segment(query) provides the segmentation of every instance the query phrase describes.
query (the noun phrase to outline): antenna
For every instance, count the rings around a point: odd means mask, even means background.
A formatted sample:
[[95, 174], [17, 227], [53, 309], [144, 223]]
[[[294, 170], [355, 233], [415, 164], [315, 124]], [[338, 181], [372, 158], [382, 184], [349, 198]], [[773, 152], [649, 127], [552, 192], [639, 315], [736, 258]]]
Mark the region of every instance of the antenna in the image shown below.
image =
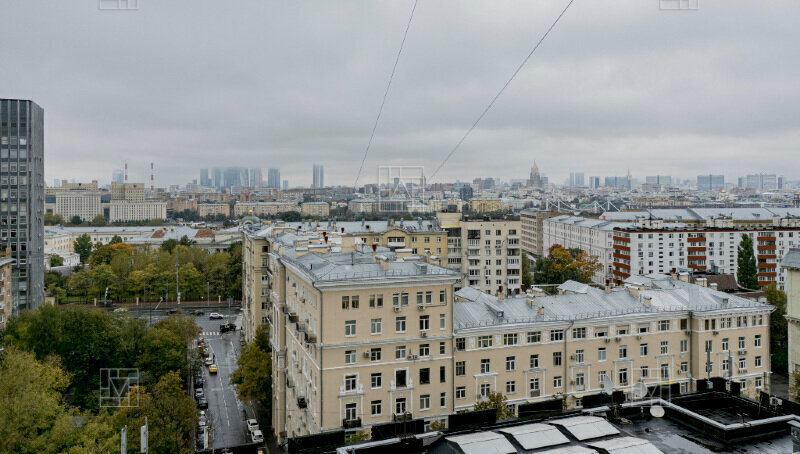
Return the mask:
[[640, 399], [646, 396], [648, 391], [647, 386], [643, 383], [641, 382], [637, 382], [633, 387], [633, 393], [635, 398]]

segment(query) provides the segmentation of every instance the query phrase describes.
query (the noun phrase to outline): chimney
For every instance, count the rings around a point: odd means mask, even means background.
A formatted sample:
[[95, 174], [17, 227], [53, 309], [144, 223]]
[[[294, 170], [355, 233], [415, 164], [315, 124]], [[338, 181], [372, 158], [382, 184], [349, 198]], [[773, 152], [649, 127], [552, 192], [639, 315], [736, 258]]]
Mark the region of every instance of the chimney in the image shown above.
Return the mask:
[[695, 279], [695, 283], [703, 287], [707, 287], [707, 279], [702, 277]]
[[679, 272], [678, 279], [681, 281], [689, 283], [689, 273], [687, 272], [681, 272], [680, 274]]
[[712, 283], [709, 285], [711, 289], [716, 290], [718, 290], [718, 283]]
[[542, 316], [544, 315], [544, 310], [543, 306], [538, 306], [537, 313]]

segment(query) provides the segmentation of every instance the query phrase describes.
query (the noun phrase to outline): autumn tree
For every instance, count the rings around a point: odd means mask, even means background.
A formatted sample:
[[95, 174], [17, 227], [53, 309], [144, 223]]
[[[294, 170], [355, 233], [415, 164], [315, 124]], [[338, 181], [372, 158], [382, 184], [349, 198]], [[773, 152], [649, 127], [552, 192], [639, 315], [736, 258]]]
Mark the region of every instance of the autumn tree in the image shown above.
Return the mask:
[[485, 410], [495, 410], [496, 414], [497, 420], [502, 420], [510, 418], [514, 416], [512, 411], [509, 408], [507, 404], [507, 399], [505, 395], [499, 392], [491, 392], [479, 399], [474, 406], [474, 411]]
[[[579, 249], [574, 248], [566, 249], [558, 244], [554, 244], [549, 250], [549, 256], [537, 260], [534, 275], [534, 284], [561, 284], [569, 280], [585, 283], [590, 283], [594, 275], [603, 269], [596, 256], [592, 256]], [[551, 292], [554, 287], [548, 287]]]
[[739, 244], [737, 254], [737, 280], [739, 285], [747, 289], [758, 290], [759, 288], [756, 262], [752, 238], [748, 235], [744, 233]]

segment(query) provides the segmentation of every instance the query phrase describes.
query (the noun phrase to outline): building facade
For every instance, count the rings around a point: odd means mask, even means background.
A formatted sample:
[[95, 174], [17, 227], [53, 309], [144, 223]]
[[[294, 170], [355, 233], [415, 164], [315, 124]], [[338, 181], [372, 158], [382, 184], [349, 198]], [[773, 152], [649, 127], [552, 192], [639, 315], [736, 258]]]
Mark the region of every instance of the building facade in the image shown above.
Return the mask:
[[305, 202], [301, 204], [301, 214], [305, 216], [326, 217], [330, 215], [330, 205], [326, 202]]
[[30, 100], [0, 99], [0, 199], [0, 248], [9, 250], [15, 262], [12, 266], [12, 314], [19, 310], [37, 308], [44, 300], [44, 271], [43, 266], [44, 244], [44, 170], [43, 166], [44, 148], [44, 113], [42, 108]]
[[547, 250], [543, 246], [543, 227], [543, 220], [562, 215], [562, 213], [546, 211], [532, 210], [523, 210], [520, 212], [521, 228], [521, 244], [523, 252], [539, 257], [546, 255]]
[[199, 203], [197, 206], [198, 216], [201, 218], [206, 218], [220, 216], [230, 217], [230, 206], [227, 204], [203, 203]]
[[[787, 297], [786, 312], [785, 316], [788, 322], [788, 372], [791, 374], [800, 374], [800, 336], [800, 248], [792, 248], [786, 253], [781, 262], [781, 266], [785, 273], [785, 289]], [[795, 389], [791, 391], [799, 391]]]
[[313, 179], [312, 188], [321, 188], [325, 187], [324, 184], [324, 165], [314, 164], [313, 167]]
[[90, 183], [70, 183], [64, 179], [59, 187], [51, 188], [46, 188], [46, 194], [53, 194], [55, 197], [55, 205], [52, 213], [60, 215], [68, 222], [75, 216], [79, 217], [83, 221], [91, 221], [98, 215], [103, 215], [100, 193], [97, 181], [93, 181]]
[[130, 202], [123, 200], [112, 200], [109, 205], [109, 222], [145, 221], [158, 219], [163, 220], [167, 218], [167, 202], [152, 201], [140, 202]]

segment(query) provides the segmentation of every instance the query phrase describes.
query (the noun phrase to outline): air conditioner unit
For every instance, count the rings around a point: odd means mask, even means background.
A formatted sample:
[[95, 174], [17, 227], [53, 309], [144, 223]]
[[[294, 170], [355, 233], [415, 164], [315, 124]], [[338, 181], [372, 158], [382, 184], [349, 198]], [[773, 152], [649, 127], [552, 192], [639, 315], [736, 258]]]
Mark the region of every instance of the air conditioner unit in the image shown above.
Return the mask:
[[747, 373], [747, 369], [739, 369], [739, 373], [741, 374], [743, 373]]
[[371, 358], [371, 352], [364, 352], [363, 355], [364, 358]]
[[679, 368], [677, 372], [680, 375], [682, 375], [686, 373], [687, 372]]
[[401, 311], [401, 307], [399, 306], [394, 306], [394, 312], [399, 312]]
[[643, 340], [643, 335], [639, 334], [638, 336], [637, 334], [637, 339], [641, 340], [642, 338]]
[[417, 306], [419, 310], [423, 310], [425, 309], [425, 305], [423, 304], [418, 304]]
[[621, 340], [621, 338], [622, 337], [619, 336], [615, 337], [615, 341], [618, 342], [622, 341]]
[[782, 399], [779, 398], [774, 396], [770, 396], [770, 405], [775, 406], [781, 406], [782, 404]]
[[719, 333], [719, 331], [715, 330], [713, 331], [713, 335], [718, 335]]
[[423, 338], [427, 338], [427, 332], [421, 332], [421, 337]]
[[605, 342], [608, 343], [612, 342], [611, 341], [611, 338], [605, 338]]
[[407, 359], [411, 360], [415, 360], [418, 359], [418, 355], [410, 354], [412, 355], [408, 355]]
[[575, 360], [576, 356], [574, 355], [570, 355], [570, 360]]
[[576, 382], [573, 380], [571, 380], [570, 383], [570, 385], [575, 385]]
[[743, 350], [739, 350], [738, 353], [740, 355], [745, 355], [747, 354], [747, 350], [745, 349], [741, 349]]

